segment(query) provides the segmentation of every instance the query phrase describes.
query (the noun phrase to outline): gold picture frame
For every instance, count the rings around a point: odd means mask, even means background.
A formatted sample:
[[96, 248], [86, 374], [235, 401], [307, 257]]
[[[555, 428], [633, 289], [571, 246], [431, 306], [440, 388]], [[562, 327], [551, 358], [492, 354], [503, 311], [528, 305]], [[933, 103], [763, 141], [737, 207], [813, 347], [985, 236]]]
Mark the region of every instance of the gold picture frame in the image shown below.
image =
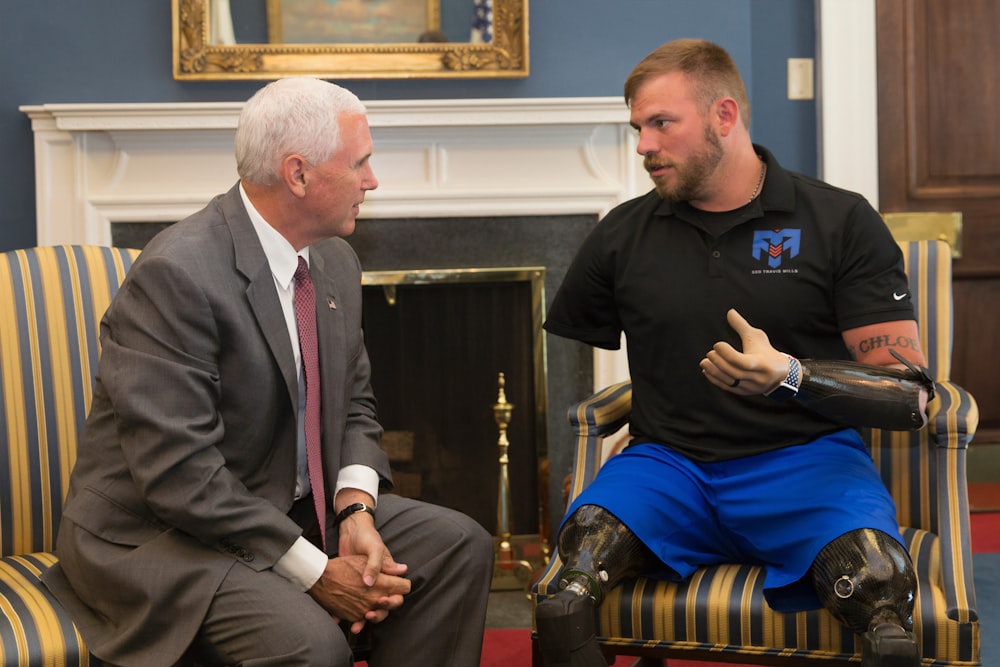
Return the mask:
[[493, 40], [489, 43], [426, 42], [383, 44], [212, 44], [209, 38], [209, 0], [172, 0], [173, 75], [176, 80], [270, 80], [292, 75], [307, 75], [336, 79], [462, 78], [525, 77], [529, 74], [528, 53], [528, 0], [493, 0]]

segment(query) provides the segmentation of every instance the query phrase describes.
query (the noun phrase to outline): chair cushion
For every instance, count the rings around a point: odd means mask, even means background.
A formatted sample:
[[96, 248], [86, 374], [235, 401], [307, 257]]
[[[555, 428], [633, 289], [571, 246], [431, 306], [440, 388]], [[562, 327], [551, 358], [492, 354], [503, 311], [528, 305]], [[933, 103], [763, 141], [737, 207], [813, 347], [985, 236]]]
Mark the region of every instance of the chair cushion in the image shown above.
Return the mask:
[[0, 609], [4, 613], [0, 624], [0, 665], [61, 665], [98, 666], [104, 663], [90, 657], [88, 650], [66, 611], [58, 604], [40, 580], [41, 574], [57, 560], [52, 553], [36, 553], [27, 555], [3, 557], [0, 561]]
[[[827, 659], [847, 660], [861, 651], [855, 635], [836, 620], [825, 609], [785, 614], [773, 611], [763, 599], [764, 572], [758, 566], [722, 565], [699, 569], [688, 581], [677, 584], [642, 578], [629, 581], [611, 591], [599, 609], [599, 631], [602, 643], [623, 647], [623, 654], [630, 647], [707, 650], [744, 656], [799, 655]], [[979, 623], [959, 623], [947, 617], [937, 536], [926, 531], [908, 528], [902, 532], [917, 571], [919, 592], [914, 617], [914, 630], [921, 644], [924, 658], [933, 658], [936, 662], [923, 664], [979, 665]], [[545, 595], [555, 593], [555, 582], [551, 576], [539, 582], [538, 593]]]

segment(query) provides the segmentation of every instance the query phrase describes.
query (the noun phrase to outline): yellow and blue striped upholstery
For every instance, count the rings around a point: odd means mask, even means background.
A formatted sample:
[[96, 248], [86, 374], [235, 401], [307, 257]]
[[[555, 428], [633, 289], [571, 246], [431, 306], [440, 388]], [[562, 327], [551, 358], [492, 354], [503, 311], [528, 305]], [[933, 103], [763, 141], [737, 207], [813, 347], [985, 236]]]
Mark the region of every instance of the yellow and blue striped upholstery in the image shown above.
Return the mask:
[[54, 246], [12, 251], [0, 254], [0, 436], [5, 444], [0, 454], [0, 557], [0, 665], [96, 665], [65, 611], [56, 603], [38, 578], [55, 560], [52, 550], [71, 471], [76, 459], [77, 437], [88, 412], [99, 354], [99, 321], [139, 251], [97, 246]]
[[[938, 397], [932, 404], [929, 427], [919, 432], [872, 431], [865, 433], [876, 463], [897, 504], [899, 521], [919, 578], [914, 630], [923, 648], [923, 666], [980, 666], [980, 631], [973, 587], [966, 478], [966, 450], [978, 424], [978, 411], [973, 397], [949, 381], [952, 336], [951, 259], [948, 245], [940, 241], [901, 242], [923, 344]], [[640, 578], [613, 589], [599, 609], [600, 642], [612, 653], [781, 665], [810, 664], [858, 664], [860, 647], [854, 635], [824, 610], [786, 614], [773, 611], [764, 603], [762, 570], [753, 566], [727, 565], [699, 569], [691, 579], [677, 585]], [[617, 432], [628, 421], [632, 386], [625, 382], [604, 389], [571, 409], [568, 417], [578, 437], [571, 492], [573, 498], [594, 478], [601, 464], [602, 439]], [[537, 599], [554, 593], [561, 562], [556, 552], [535, 587]]]

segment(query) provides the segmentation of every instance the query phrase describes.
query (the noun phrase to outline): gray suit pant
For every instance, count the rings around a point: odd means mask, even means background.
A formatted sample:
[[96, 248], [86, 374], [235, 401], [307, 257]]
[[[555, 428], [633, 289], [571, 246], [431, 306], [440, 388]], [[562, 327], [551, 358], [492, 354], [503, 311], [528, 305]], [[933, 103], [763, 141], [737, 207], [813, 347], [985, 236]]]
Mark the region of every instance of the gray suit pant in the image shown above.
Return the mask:
[[[391, 612], [386, 620], [366, 627], [370, 642], [369, 665], [373, 667], [395, 667], [414, 664], [429, 667], [477, 667], [480, 663], [486, 607], [493, 566], [493, 540], [478, 523], [457, 511], [389, 494], [379, 497], [375, 524], [396, 561], [407, 565], [412, 588], [401, 607]], [[214, 663], [260, 667], [269, 666], [347, 667], [353, 664], [352, 650], [344, 633], [324, 609], [282, 577], [270, 571], [258, 572], [236, 565], [217, 591], [196, 643], [199, 654]]]

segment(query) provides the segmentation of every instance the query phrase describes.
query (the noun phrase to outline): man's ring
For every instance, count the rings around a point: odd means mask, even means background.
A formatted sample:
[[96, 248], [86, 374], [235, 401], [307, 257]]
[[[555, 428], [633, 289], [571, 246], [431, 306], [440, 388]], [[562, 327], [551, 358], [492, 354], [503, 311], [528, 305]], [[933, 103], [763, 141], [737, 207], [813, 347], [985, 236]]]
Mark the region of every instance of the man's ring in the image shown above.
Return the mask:
[[740, 379], [738, 378], [736, 379], [734, 379], [730, 386], [734, 388], [737, 387], [740, 383]]

